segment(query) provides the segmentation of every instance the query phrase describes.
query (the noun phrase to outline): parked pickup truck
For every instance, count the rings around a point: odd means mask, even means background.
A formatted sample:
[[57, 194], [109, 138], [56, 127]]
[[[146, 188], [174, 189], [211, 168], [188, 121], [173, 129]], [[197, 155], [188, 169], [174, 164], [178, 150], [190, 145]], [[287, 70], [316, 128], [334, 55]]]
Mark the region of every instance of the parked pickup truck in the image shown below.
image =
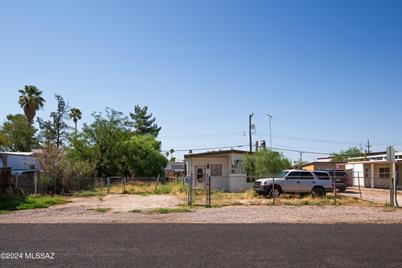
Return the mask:
[[[314, 196], [320, 197], [325, 196], [327, 192], [333, 191], [333, 182], [328, 172], [324, 171], [316, 171], [294, 170], [285, 170], [276, 178], [265, 178], [256, 180], [254, 187], [254, 189], [257, 193], [262, 194], [268, 197], [279, 197], [283, 193], [297, 193], [301, 194], [306, 193], [310, 193]], [[276, 187], [272, 187], [274, 182]]]

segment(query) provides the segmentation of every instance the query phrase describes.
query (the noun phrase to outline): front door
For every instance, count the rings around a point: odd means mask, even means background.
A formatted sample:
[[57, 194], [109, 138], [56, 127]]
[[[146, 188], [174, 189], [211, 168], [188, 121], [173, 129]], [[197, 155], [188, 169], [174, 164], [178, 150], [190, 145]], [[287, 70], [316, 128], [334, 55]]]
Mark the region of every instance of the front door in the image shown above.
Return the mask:
[[205, 182], [206, 174], [205, 170], [206, 170], [205, 166], [196, 166], [196, 172], [195, 185], [198, 186], [203, 186]]

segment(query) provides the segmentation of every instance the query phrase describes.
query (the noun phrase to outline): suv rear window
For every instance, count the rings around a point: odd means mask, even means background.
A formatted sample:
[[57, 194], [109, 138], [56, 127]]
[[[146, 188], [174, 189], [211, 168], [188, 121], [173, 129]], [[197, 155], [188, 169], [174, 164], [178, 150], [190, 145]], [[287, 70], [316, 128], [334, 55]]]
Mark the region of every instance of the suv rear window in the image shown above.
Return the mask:
[[330, 180], [330, 178], [328, 174], [329, 173], [323, 172], [314, 172], [314, 173], [317, 177], [319, 180]]

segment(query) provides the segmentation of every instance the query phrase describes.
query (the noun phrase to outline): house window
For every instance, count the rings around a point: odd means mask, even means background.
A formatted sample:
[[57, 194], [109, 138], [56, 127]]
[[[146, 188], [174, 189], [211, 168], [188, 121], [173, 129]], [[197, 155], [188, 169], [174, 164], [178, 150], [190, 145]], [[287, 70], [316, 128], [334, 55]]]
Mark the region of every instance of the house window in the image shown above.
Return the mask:
[[211, 171], [211, 176], [222, 176], [222, 165], [220, 164], [212, 164], [210, 165]]
[[246, 172], [243, 166], [242, 160], [240, 159], [236, 159], [238, 160], [233, 160], [232, 163], [231, 170], [231, 174], [246, 174]]
[[382, 178], [389, 178], [390, 174], [390, 168], [380, 168], [379, 171], [379, 177]]
[[369, 169], [367, 168], [365, 168], [364, 173], [364, 178], [368, 178], [369, 176]]

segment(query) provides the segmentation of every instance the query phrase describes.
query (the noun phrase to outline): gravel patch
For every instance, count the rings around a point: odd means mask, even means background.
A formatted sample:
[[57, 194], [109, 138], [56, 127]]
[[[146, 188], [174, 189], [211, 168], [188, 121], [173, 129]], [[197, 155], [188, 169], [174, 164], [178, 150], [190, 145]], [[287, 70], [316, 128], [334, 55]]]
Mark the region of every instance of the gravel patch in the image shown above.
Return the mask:
[[84, 207], [67, 207], [59, 206], [38, 210], [22, 211], [10, 214], [0, 215], [0, 223], [190, 223], [205, 224], [250, 223], [304, 223], [327, 224], [349, 223], [350, 224], [368, 223], [381, 224], [402, 224], [402, 209], [389, 209], [381, 207], [357, 206], [329, 206], [325, 207], [309, 206], [292, 207], [288, 206], [239, 206], [216, 208], [198, 208], [189, 213], [156, 214], [124, 212], [116, 212], [98, 213], [94, 211], [89, 211]]

